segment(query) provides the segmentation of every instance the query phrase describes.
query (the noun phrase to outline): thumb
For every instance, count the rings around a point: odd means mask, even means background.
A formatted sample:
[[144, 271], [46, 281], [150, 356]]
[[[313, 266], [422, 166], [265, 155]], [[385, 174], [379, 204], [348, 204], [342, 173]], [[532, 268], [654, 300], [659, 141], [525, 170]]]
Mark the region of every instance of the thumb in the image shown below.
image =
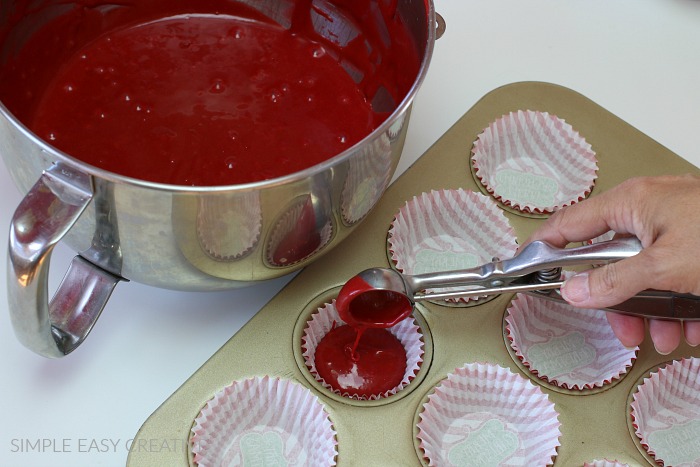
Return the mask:
[[585, 271], [567, 279], [561, 289], [563, 298], [573, 306], [588, 308], [602, 308], [618, 304], [630, 298], [648, 287], [652, 268], [648, 267], [644, 251], [635, 256], [621, 261]]

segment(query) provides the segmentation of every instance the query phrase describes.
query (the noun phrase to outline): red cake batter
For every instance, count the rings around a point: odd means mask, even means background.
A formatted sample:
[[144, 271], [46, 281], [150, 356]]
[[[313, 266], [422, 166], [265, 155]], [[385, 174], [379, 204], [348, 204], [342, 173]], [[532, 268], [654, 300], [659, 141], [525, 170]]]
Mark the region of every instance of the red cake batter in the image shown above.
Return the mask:
[[[237, 184], [268, 179], [293, 173], [333, 157], [369, 135], [388, 115], [386, 108], [373, 109], [369, 100], [382, 87], [396, 106], [413, 84], [421, 61], [396, 8], [396, 1], [334, 0], [333, 5], [300, 0], [289, 6], [291, 25], [284, 28], [245, 4], [219, 0], [127, 2], [81, 1], [48, 23], [34, 19], [47, 7], [19, 0], [11, 13], [16, 22], [42, 26], [17, 54], [7, 55], [0, 71], [0, 99], [19, 119], [50, 144], [90, 164], [126, 176], [170, 184], [200, 186]], [[317, 32], [313, 17], [333, 23], [332, 11], [339, 11], [359, 27], [347, 44], [337, 44]], [[360, 77], [355, 83], [340, 63], [350, 64]], [[0, 31], [0, 40], [16, 40], [12, 29]]]
[[350, 147], [372, 131], [376, 124], [370, 105], [349, 76], [322, 46], [272, 24], [211, 15], [191, 15], [168, 18], [107, 34], [82, 49], [65, 64], [46, 90], [32, 124], [34, 131], [51, 144], [88, 163], [126, 176], [179, 185], [213, 185], [236, 184], [278, 177], [310, 167]]
[[361, 331], [346, 324], [333, 329], [319, 342], [315, 354], [315, 362], [318, 373], [331, 387], [353, 396], [367, 397], [384, 393], [398, 386], [403, 379], [406, 369], [406, 352], [401, 342], [386, 329], [371, 328]]

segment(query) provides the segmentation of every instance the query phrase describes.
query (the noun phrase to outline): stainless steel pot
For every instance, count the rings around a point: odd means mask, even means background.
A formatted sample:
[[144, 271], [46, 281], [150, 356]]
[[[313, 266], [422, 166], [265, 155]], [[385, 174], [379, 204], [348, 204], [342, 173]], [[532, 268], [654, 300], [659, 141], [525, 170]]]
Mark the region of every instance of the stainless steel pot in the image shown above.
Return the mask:
[[[213, 187], [190, 187], [163, 185], [121, 176], [86, 164], [57, 150], [28, 130], [8, 108], [0, 103], [0, 152], [17, 187], [26, 195], [16, 210], [10, 226], [7, 284], [11, 318], [18, 339], [28, 348], [46, 357], [60, 357], [74, 350], [86, 337], [119, 281], [132, 280], [158, 287], [182, 290], [217, 290], [241, 287], [290, 273], [315, 260], [347, 237], [373, 207], [389, 184], [403, 147], [412, 101], [426, 73], [436, 37], [436, 16], [431, 0], [399, 0], [398, 10], [418, 47], [422, 64], [406, 98], [394, 105], [390, 117], [360, 143], [327, 161], [303, 171], [279, 178], [245, 185]], [[0, 31], [4, 32], [0, 53], [3, 66], [45, 18], [41, 14], [56, 15], [73, 8], [94, 8], [96, 1], [68, 4], [61, 0], [40, 2], [40, 8], [31, 11], [32, 21], [17, 20], [22, 1], [0, 1]], [[78, 253], [53, 298], [49, 300], [47, 278], [52, 249], [61, 240]], [[244, 1], [274, 18], [283, 18], [290, 1], [268, 2]], [[325, 34], [337, 36], [348, 33], [341, 16], [326, 23]], [[380, 103], [378, 96], [368, 96]]]

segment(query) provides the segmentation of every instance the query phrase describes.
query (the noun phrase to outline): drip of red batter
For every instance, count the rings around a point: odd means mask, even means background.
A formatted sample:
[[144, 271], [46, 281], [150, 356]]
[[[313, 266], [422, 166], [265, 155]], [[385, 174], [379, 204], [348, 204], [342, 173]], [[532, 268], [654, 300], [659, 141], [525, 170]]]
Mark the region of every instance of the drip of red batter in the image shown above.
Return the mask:
[[315, 353], [315, 363], [319, 376], [333, 388], [351, 396], [368, 397], [382, 394], [397, 387], [403, 379], [406, 369], [406, 352], [401, 342], [386, 329], [371, 328], [360, 331], [347, 325], [334, 327], [319, 343]]

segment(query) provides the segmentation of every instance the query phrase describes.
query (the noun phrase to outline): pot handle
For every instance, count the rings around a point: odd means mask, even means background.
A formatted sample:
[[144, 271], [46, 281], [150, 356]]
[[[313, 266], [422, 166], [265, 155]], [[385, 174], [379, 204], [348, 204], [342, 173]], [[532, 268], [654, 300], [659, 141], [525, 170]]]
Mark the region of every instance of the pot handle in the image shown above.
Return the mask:
[[446, 30], [446, 23], [444, 19], [440, 14], [436, 12], [435, 14], [436, 24], [436, 39], [440, 39], [444, 34]]
[[94, 265], [80, 256], [74, 257], [64, 278], [50, 303], [48, 299], [48, 269], [53, 248], [66, 234], [78, 219], [92, 199], [93, 195], [90, 176], [62, 164], [56, 164], [46, 170], [20, 203], [15, 212], [10, 227], [7, 273], [9, 308], [14, 331], [19, 341], [31, 350], [43, 356], [53, 358], [65, 356], [82, 343], [96, 321], [120, 278]]

